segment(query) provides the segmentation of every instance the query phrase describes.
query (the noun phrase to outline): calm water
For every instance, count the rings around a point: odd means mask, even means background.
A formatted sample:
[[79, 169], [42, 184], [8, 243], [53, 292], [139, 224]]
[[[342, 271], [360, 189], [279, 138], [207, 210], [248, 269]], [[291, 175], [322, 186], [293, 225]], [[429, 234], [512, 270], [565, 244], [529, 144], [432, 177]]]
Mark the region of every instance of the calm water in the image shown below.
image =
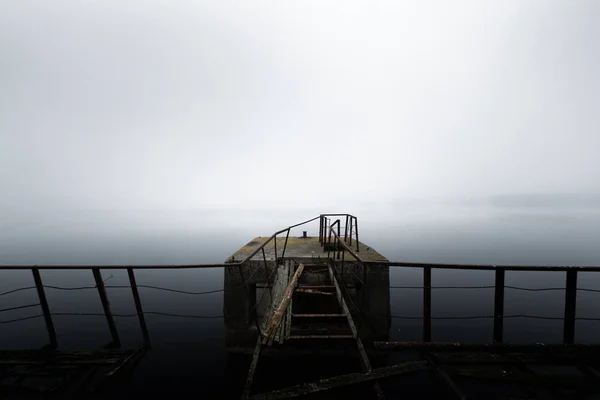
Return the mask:
[[[270, 235], [275, 230], [318, 214], [311, 209], [300, 212], [281, 211], [242, 213], [223, 212], [151, 213], [57, 213], [51, 217], [31, 216], [3, 226], [0, 235], [0, 264], [164, 264], [221, 262], [253, 237]], [[359, 218], [361, 240], [392, 260], [505, 264], [600, 265], [600, 214], [593, 210], [574, 212], [562, 210], [453, 210], [415, 210], [408, 212], [366, 209], [355, 213]], [[148, 315], [147, 320], [153, 347], [136, 369], [128, 391], [166, 391], [165, 382], [169, 382], [169, 390], [195, 390], [213, 396], [228, 385], [231, 366], [225, 351], [223, 319], [193, 319]], [[223, 293], [198, 296], [171, 293], [140, 288], [144, 310], [218, 316], [222, 314]], [[110, 335], [104, 318], [92, 316], [55, 316], [54, 320], [61, 349], [96, 348], [109, 343]], [[488, 315], [493, 314], [493, 289], [468, 290], [440, 289], [433, 292], [433, 317]], [[194, 291], [218, 289], [223, 286], [223, 270], [164, 270], [136, 272], [138, 283]], [[505, 313], [563, 317], [564, 292], [525, 292], [506, 289]], [[505, 320], [505, 340], [519, 342], [561, 342], [562, 321], [517, 319]], [[485, 341], [492, 338], [492, 320], [433, 320], [433, 340]], [[48, 341], [43, 318], [0, 325], [1, 348], [39, 348]], [[47, 296], [53, 312], [102, 313], [96, 290], [66, 291], [47, 289]], [[494, 272], [448, 271], [433, 271], [433, 286], [464, 285], [494, 285]], [[391, 290], [391, 314], [399, 316], [420, 316], [422, 312], [422, 290]], [[506, 285], [533, 287], [564, 287], [564, 273], [543, 274], [507, 272]], [[69, 286], [93, 286], [92, 273], [84, 271], [42, 271], [44, 285]], [[421, 322], [417, 320], [392, 319], [391, 340], [420, 340]], [[117, 324], [124, 347], [142, 343], [137, 318], [117, 318]], [[33, 284], [30, 271], [0, 271], [0, 292]], [[600, 317], [600, 294], [579, 292], [577, 317]], [[126, 289], [108, 289], [114, 314], [135, 313], [131, 292]], [[391, 285], [422, 285], [422, 271], [414, 268], [393, 268], [390, 274]], [[576, 341], [595, 342], [600, 332], [600, 321], [577, 321]], [[0, 297], [0, 309], [37, 302], [35, 289]], [[103, 275], [107, 285], [128, 285], [126, 272], [104, 270]], [[579, 275], [579, 288], [600, 288], [600, 276], [590, 273]], [[37, 308], [2, 313], [0, 321], [40, 313]], [[317, 222], [306, 229], [309, 235], [317, 235]], [[292, 235], [301, 235], [301, 227]]]

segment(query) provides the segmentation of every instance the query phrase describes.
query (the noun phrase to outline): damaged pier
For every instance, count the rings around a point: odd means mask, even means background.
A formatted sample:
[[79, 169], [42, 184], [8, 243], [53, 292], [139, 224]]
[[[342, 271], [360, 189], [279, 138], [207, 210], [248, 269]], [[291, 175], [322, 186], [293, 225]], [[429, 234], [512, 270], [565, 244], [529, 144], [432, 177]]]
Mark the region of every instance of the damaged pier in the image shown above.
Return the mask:
[[[393, 263], [358, 239], [358, 223], [356, 217], [348, 214], [319, 215], [319, 236], [289, 236], [291, 227], [266, 238], [256, 237], [227, 260], [231, 265], [225, 268], [225, 287], [224, 308], [228, 352], [252, 355], [241, 399], [281, 399], [309, 395], [313, 399], [324, 393], [325, 398], [338, 397], [385, 398], [387, 393], [417, 392], [414, 398], [507, 399], [585, 398], [600, 394], [599, 346], [573, 345], [577, 270], [600, 271], [598, 267], [479, 266], [475, 265]], [[493, 343], [437, 343], [431, 341], [431, 275], [437, 269], [491, 270], [496, 271]], [[519, 345], [503, 343], [504, 271], [566, 271], [564, 345]], [[421, 267], [423, 275], [423, 342], [388, 342], [391, 321], [389, 267]], [[332, 366], [323, 371], [319, 366], [328, 364], [328, 358], [338, 357], [346, 367]], [[303, 370], [302, 381], [293, 381], [294, 370]], [[314, 371], [313, 378], [306, 381], [307, 371]], [[265, 365], [269, 373], [261, 374], [261, 365]], [[287, 373], [273, 374], [278, 368]]]
[[[4, 324], [35, 318], [43, 319], [50, 343], [39, 349], [0, 352], [0, 398], [64, 398], [103, 393], [103, 389], [119, 378], [127, 379], [128, 374], [151, 348], [151, 334], [146, 323], [145, 314], [194, 318], [224, 318], [228, 376], [234, 376], [226, 386], [226, 398], [261, 399], [279, 399], [306, 396], [313, 398], [389, 398], [400, 392], [404, 398], [501, 399], [591, 399], [600, 397], [600, 344], [575, 344], [577, 320], [600, 321], [600, 318], [577, 316], [577, 293], [581, 290], [600, 293], [600, 290], [578, 288], [577, 281], [580, 272], [600, 272], [600, 267], [433, 264], [390, 261], [359, 239], [358, 219], [351, 214], [324, 214], [281, 230], [268, 237], [256, 237], [221, 264], [119, 266], [103, 265], [0, 266], [0, 270], [31, 270], [33, 285], [4, 292], [1, 296], [29, 289], [38, 296], [38, 303], [0, 308], [0, 313], [29, 308], [39, 308], [40, 314], [22, 318], [0, 320]], [[432, 341], [432, 290], [432, 274], [441, 269], [480, 271], [494, 271], [493, 298], [493, 315], [478, 316], [493, 321], [490, 343], [448, 343]], [[504, 339], [504, 320], [510, 317], [504, 311], [505, 276], [507, 272], [564, 273], [564, 318], [555, 318], [563, 321], [563, 343], [534, 345], [506, 343]], [[423, 285], [418, 287], [423, 306], [421, 319], [422, 341], [401, 343], [390, 338], [391, 318], [402, 318], [391, 314], [390, 290], [408, 288], [404, 286], [390, 286], [390, 268], [422, 269]], [[93, 314], [56, 312], [46, 296], [41, 270], [87, 270], [96, 284], [90, 287], [61, 289], [68, 290], [91, 289], [97, 292], [103, 312]], [[158, 310], [145, 310], [137, 287], [198, 295], [223, 292], [223, 316], [177, 315]], [[55, 315], [95, 315], [107, 321], [110, 345], [98, 350], [62, 351], [53, 321]], [[224, 287], [202, 292], [190, 292], [136, 283], [135, 269], [223, 269]], [[141, 334], [139, 346], [123, 350], [114, 317], [131, 317], [138, 320]], [[106, 288], [120, 288], [131, 291], [135, 308], [134, 314], [113, 314]], [[100, 271], [105, 270], [127, 270], [129, 285], [105, 285]], [[315, 235], [291, 235], [293, 228], [315, 226]], [[554, 290], [558, 288], [515, 288], [521, 290]], [[516, 315], [525, 318], [549, 318], [537, 316]]]

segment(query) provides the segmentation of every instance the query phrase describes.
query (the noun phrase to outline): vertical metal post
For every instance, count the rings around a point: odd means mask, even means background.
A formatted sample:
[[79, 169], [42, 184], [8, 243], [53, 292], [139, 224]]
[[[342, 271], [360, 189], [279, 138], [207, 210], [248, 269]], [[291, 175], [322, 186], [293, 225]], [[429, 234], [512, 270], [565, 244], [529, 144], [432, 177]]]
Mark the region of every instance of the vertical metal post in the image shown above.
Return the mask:
[[42, 283], [40, 273], [38, 268], [32, 268], [33, 276], [38, 294], [46, 325], [50, 340], [50, 344], [51, 348], [56, 349], [58, 346], [56, 333], [51, 316], [50, 310]]
[[330, 259], [331, 243], [331, 227], [328, 227], [328, 235], [326, 243], [327, 255], [328, 263]]
[[120, 347], [120, 341], [114, 320], [111, 312], [108, 298], [102, 278], [101, 273], [99, 268], [93, 268], [92, 270], [103, 308], [107, 321], [112, 338], [113, 342], [111, 343], [116, 347]]
[[344, 241], [346, 242], [348, 239], [348, 229], [349, 217], [347, 214], [346, 217], [345, 228], [345, 232]]
[[146, 323], [137, 286], [133, 268], [127, 268], [130, 284], [139, 321], [145, 345], [149, 348], [150, 346], [150, 341], [149, 334]]
[[349, 246], [353, 245], [352, 244], [352, 233], [354, 222], [354, 217], [351, 217], [350, 220], [350, 224], [349, 241]]
[[574, 343], [575, 324], [576, 306], [577, 284], [577, 270], [570, 270], [566, 272], [565, 310], [564, 313], [564, 333], [563, 340], [564, 344], [570, 344]]
[[357, 218], [355, 218], [356, 230], [356, 251], [359, 252], [359, 238], [358, 223]]
[[505, 269], [498, 268], [495, 272], [495, 292], [494, 315], [494, 324], [493, 341], [497, 343], [503, 343], [503, 325], [504, 303], [505, 275]]
[[282, 260], [284, 257], [287, 244], [290, 232], [290, 228], [289, 230], [288, 228], [285, 241], [284, 246], [282, 253], [282, 258], [281, 256]]
[[341, 255], [340, 252], [341, 245], [340, 240], [340, 225], [339, 221], [341, 220], [338, 220], [337, 231], [337, 259], [339, 260]]
[[424, 267], [423, 284], [423, 341], [427, 342], [431, 342], [431, 267]]
[[323, 217], [321, 214], [319, 221], [320, 219], [319, 232], [319, 243], [322, 243], [323, 225]]
[[277, 236], [275, 235], [274, 239], [273, 237], [274, 244], [275, 260], [275, 264], [278, 265], [277, 247], [277, 245], [276, 240], [277, 242]]

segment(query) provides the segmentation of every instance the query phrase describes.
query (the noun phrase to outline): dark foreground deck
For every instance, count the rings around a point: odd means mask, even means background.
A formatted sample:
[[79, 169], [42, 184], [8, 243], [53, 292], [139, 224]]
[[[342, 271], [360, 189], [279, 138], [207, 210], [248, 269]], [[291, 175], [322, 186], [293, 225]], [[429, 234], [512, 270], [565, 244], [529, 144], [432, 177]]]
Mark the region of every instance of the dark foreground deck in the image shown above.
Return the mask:
[[[600, 347], [596, 346], [479, 346], [453, 346], [449, 344], [435, 345], [427, 348], [421, 343], [415, 343], [414, 349], [409, 345], [397, 350], [384, 345], [377, 349], [372, 349], [373, 369], [367, 372], [353, 372], [328, 375], [327, 371], [321, 372], [322, 377], [292, 385], [288, 379], [286, 384], [274, 390], [264, 390], [268, 385], [262, 384], [260, 389], [251, 394], [250, 399], [275, 399], [294, 398], [307, 395], [309, 399], [342, 397], [359, 393], [366, 398], [376, 398], [369, 384], [378, 380], [385, 398], [418, 399], [422, 398], [443, 399], [600, 399]], [[267, 379], [271, 385], [276, 380], [271, 370]]]
[[95, 393], [111, 380], [119, 378], [133, 367], [146, 351], [144, 347], [135, 350], [111, 349], [84, 351], [65, 352], [46, 350], [30, 350], [0, 351], [0, 399], [34, 399], [75, 398]]

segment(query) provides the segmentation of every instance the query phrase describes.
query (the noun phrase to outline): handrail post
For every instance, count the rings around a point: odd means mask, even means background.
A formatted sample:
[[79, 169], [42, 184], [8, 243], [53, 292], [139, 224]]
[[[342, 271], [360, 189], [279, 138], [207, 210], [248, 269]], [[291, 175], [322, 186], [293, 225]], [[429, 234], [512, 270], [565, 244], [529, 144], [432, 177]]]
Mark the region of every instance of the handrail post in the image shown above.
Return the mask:
[[431, 267], [424, 267], [423, 272], [424, 272], [423, 277], [423, 342], [431, 342]]
[[346, 216], [345, 229], [344, 242], [346, 242], [348, 238], [347, 239], [348, 233], [348, 229], [349, 217], [347, 214]]
[[564, 314], [564, 331], [563, 340], [564, 344], [574, 344], [575, 323], [576, 307], [577, 283], [577, 270], [568, 270], [566, 273], [565, 307]]
[[352, 246], [352, 237], [354, 221], [354, 217], [351, 217], [350, 219], [350, 223], [349, 240], [349, 246]]
[[281, 258], [283, 259], [285, 254], [286, 249], [289, 236], [290, 232], [290, 229], [288, 228], [284, 245]]
[[503, 325], [504, 303], [505, 275], [505, 270], [501, 268], [497, 268], [495, 272], [495, 292], [494, 315], [494, 324], [493, 341], [497, 343], [503, 343]]
[[101, 273], [99, 268], [92, 268], [93, 275], [95, 280], [98, 291], [105, 315], [113, 341], [112, 344], [116, 347], [120, 347], [120, 341], [117, 330], [115, 322], [111, 312], [108, 298], [102, 278]]
[[32, 269], [33, 276], [38, 294], [46, 325], [50, 340], [50, 345], [52, 349], [56, 349], [58, 346], [56, 333], [51, 316], [49, 307], [45, 293], [40, 274], [39, 269], [33, 267]]
[[339, 260], [340, 258], [340, 249], [341, 245], [340, 240], [341, 242], [340, 233], [340, 225], [339, 221], [340, 221], [338, 218], [337, 233], [337, 255], [336, 259]]
[[327, 240], [327, 226], [328, 220], [326, 216], [324, 216], [323, 219], [323, 242], [322, 244], [324, 248]]
[[330, 259], [331, 246], [331, 242], [332, 230], [334, 228], [329, 227], [329, 229], [327, 241], [326, 245], [327, 251], [327, 253], [328, 263]]
[[359, 252], [359, 236], [358, 223], [357, 218], [355, 218], [356, 230], [356, 251]]
[[319, 243], [322, 243], [323, 225], [323, 217], [324, 216], [320, 215], [319, 233]]
[[148, 329], [146, 323], [145, 318], [142, 307], [139, 292], [137, 286], [133, 268], [127, 268], [130, 284], [139, 321], [144, 341], [145, 346], [149, 348], [150, 346], [150, 339]]
[[275, 264], [278, 265], [277, 245], [277, 235], [275, 235], [273, 239], [274, 243], [275, 260]]

